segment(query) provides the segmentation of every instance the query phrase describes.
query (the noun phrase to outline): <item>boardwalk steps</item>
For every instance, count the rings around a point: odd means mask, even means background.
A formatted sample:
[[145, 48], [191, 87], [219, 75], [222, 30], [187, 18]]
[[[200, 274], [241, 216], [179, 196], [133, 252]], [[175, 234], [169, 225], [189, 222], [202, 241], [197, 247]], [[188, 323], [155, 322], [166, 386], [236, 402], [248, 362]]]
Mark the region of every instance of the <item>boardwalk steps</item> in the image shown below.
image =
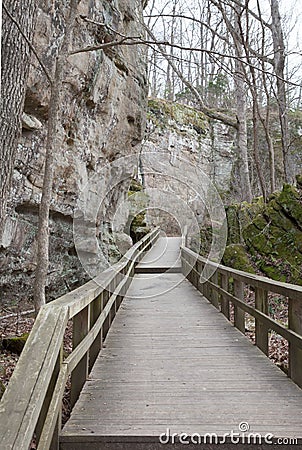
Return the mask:
[[[302, 312], [302, 287], [280, 283], [207, 262], [186, 247], [181, 239], [159, 237], [159, 230], [155, 230], [131, 250], [115, 268], [101, 276], [102, 285], [92, 282], [48, 305], [41, 311], [0, 408], [0, 450], [27, 450], [35, 428], [40, 438], [38, 449], [99, 450], [143, 450], [196, 448], [196, 445], [161, 445], [158, 438], [166, 432], [199, 436], [215, 432], [219, 438], [232, 431], [238, 433], [242, 423], [263, 438], [268, 432], [275, 437], [291, 439], [302, 438], [302, 390], [267, 358], [269, 329], [273, 329], [290, 341], [290, 376], [301, 386]], [[268, 292], [276, 292], [289, 297], [289, 328], [273, 321], [267, 314]], [[73, 410], [70, 419], [60, 433], [60, 409], [66, 381], [71, 372]], [[74, 318], [74, 350], [63, 362], [60, 356], [60, 350], [67, 320]], [[252, 345], [244, 335], [246, 312], [256, 317], [256, 346]], [[255, 306], [245, 304], [243, 294], [245, 285], [252, 286], [255, 291]], [[198, 446], [204, 449], [234, 449], [234, 444], [230, 442], [218, 446], [208, 443]], [[229, 322], [231, 304], [235, 309], [234, 326]], [[207, 281], [202, 278], [208, 269], [213, 269]], [[35, 362], [28, 367], [29, 356]], [[278, 449], [292, 447], [278, 444]], [[260, 448], [273, 448], [269, 444]]]

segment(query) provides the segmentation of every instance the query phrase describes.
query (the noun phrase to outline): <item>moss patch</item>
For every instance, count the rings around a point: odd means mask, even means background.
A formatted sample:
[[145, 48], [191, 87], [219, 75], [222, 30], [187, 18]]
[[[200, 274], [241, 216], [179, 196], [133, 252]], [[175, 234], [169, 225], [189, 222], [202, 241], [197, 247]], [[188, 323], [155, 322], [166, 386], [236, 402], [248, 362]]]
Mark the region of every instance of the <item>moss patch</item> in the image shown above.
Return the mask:
[[27, 339], [29, 335], [29, 333], [24, 333], [23, 335], [19, 336], [9, 337], [5, 338], [2, 340], [2, 344], [3, 348], [10, 352], [20, 355], [25, 345]]
[[244, 271], [250, 273], [255, 273], [255, 271], [250, 260], [245, 248], [242, 244], [232, 244], [227, 246], [223, 257], [223, 264], [227, 266], [235, 269]]
[[243, 228], [242, 235], [248, 252], [259, 269], [267, 276], [275, 280], [291, 282], [292, 283], [302, 285], [302, 191], [290, 185], [284, 185], [283, 190], [271, 196], [268, 203], [263, 209], [261, 213], [257, 215], [251, 223]]
[[[207, 118], [203, 113], [195, 109], [185, 105], [174, 102], [169, 102], [162, 99], [156, 99], [150, 98], [148, 101], [148, 118], [154, 122], [157, 126], [161, 126], [167, 128], [171, 127], [171, 121], [175, 122], [179, 125], [188, 126], [195, 130], [199, 134], [203, 135], [207, 134], [209, 125]], [[180, 132], [179, 126], [174, 129], [179, 132]]]

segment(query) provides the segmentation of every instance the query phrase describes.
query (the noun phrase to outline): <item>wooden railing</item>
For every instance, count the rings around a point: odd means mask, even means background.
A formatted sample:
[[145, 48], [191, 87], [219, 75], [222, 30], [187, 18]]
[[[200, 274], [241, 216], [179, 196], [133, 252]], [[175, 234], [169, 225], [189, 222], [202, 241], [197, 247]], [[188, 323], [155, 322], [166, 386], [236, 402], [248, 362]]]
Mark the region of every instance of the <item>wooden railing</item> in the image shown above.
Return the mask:
[[[293, 285], [288, 283], [280, 282], [223, 266], [205, 259], [186, 247], [182, 245], [182, 262], [183, 272], [190, 282], [217, 308], [230, 320], [230, 303], [234, 308], [234, 324], [241, 332], [245, 334], [245, 312], [255, 318], [255, 343], [268, 356], [269, 348], [269, 334], [272, 330], [287, 340], [289, 344], [289, 368], [288, 375], [302, 388], [302, 286]], [[272, 319], [268, 313], [268, 292], [280, 294], [288, 298], [288, 327]], [[255, 306], [248, 305], [244, 299], [244, 286], [252, 286], [255, 292]]]
[[[35, 434], [39, 450], [58, 449], [61, 426], [61, 417], [62, 401], [68, 376], [71, 375], [71, 407], [75, 403], [100, 350], [111, 324], [131, 281], [136, 265], [159, 236], [159, 229], [155, 229], [131, 248], [119, 262], [102, 273], [98, 277], [79, 288], [44, 306], [39, 313], [2, 400], [0, 406], [0, 450], [27, 450]], [[73, 320], [73, 350], [67, 358], [63, 360], [63, 340], [68, 320]]]

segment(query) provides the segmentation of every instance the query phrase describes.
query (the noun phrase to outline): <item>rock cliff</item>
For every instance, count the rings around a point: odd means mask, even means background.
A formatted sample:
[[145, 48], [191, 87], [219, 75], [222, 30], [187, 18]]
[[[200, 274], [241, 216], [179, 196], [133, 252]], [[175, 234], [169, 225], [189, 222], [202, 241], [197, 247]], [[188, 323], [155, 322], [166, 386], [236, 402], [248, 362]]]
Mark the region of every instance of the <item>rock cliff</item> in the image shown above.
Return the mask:
[[[204, 214], [207, 206], [202, 194], [210, 180], [220, 195], [230, 189], [234, 159], [234, 132], [231, 128], [213, 120], [209, 120], [204, 114], [182, 104], [173, 103], [158, 99], [149, 99], [147, 131], [141, 154], [141, 161], [142, 181], [146, 189], [150, 191], [155, 208], [150, 208], [147, 214], [148, 224], [159, 225], [169, 234], [178, 233], [180, 224], [176, 221], [189, 214], [196, 218], [196, 226], [204, 222]], [[156, 208], [157, 204], [162, 206], [162, 209]], [[167, 196], [166, 202], [162, 199]], [[153, 198], [157, 195], [158, 199]], [[172, 207], [171, 202], [175, 203]]]
[[[56, 297], [86, 280], [87, 276], [80, 264], [75, 251], [73, 237], [73, 215], [79, 195], [91, 177], [104, 179], [100, 195], [104, 198], [97, 215], [97, 234], [106, 245], [106, 250], [113, 260], [120, 256], [109, 226], [118, 203], [126, 194], [135, 166], [118, 169], [125, 172], [125, 182], [116, 186], [108, 180], [116, 176], [111, 163], [124, 156], [137, 154], [145, 127], [146, 70], [144, 48], [137, 46], [122, 46], [74, 55], [68, 58], [68, 74], [65, 80], [61, 108], [62, 117], [58, 131], [61, 143], [56, 160], [54, 190], [51, 212], [50, 258], [51, 262], [47, 289], [49, 299]], [[23, 131], [18, 150], [18, 156], [14, 173], [13, 188], [9, 206], [9, 215], [0, 249], [0, 265], [1, 301], [8, 299], [17, 303], [25, 298], [30, 299], [32, 294], [31, 287], [34, 274], [36, 255], [35, 237], [37, 225], [38, 209], [41, 193], [45, 148], [45, 141], [50, 91], [46, 78], [37, 61], [33, 58], [28, 82], [23, 119]], [[113, 40], [114, 36], [112, 29], [130, 36], [142, 34], [138, 20], [142, 13], [142, 0], [117, 0], [113, 2], [102, 0], [80, 1], [73, 45], [75, 49]], [[34, 44], [48, 71], [53, 72], [55, 57], [64, 32], [64, 17], [67, 11], [65, 3], [44, 0], [40, 5]], [[80, 16], [86, 16], [96, 22], [108, 24], [107, 28], [83, 21]], [[122, 222], [117, 233], [124, 227]]]

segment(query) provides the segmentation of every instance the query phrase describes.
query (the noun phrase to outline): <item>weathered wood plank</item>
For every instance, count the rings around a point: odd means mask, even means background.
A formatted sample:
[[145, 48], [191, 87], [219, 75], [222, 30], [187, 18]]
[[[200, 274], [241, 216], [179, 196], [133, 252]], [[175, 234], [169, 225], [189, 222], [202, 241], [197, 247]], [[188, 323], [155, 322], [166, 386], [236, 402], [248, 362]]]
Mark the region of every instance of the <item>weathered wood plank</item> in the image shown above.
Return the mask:
[[[302, 434], [302, 392], [286, 375], [270, 362], [263, 353], [225, 319], [211, 304], [204, 300], [198, 291], [178, 274], [172, 274], [156, 279], [137, 274], [107, 336], [106, 345], [96, 363], [77, 403], [70, 420], [64, 428], [61, 443], [62, 447], [72, 436], [80, 438], [91, 434], [97, 443], [109, 436], [139, 436], [157, 435], [170, 425], [179, 432], [188, 425], [188, 430], [224, 432], [238, 426], [241, 420], [246, 420], [256, 429]], [[136, 295], [144, 290], [153, 294], [147, 297]], [[161, 294], [162, 287], [171, 286], [169, 290]]]
[[[4, 395], [0, 404], [0, 427], [1, 431], [0, 440], [0, 445], [1, 449], [18, 450], [29, 447], [42, 405], [48, 388], [61, 346], [63, 336], [67, 322], [68, 312], [66, 308], [59, 308], [43, 307], [40, 312], [36, 320], [32, 331], [21, 355], [17, 366], [12, 376], [8, 387]], [[28, 374], [29, 361], [31, 376], [24, 376], [24, 374]]]

